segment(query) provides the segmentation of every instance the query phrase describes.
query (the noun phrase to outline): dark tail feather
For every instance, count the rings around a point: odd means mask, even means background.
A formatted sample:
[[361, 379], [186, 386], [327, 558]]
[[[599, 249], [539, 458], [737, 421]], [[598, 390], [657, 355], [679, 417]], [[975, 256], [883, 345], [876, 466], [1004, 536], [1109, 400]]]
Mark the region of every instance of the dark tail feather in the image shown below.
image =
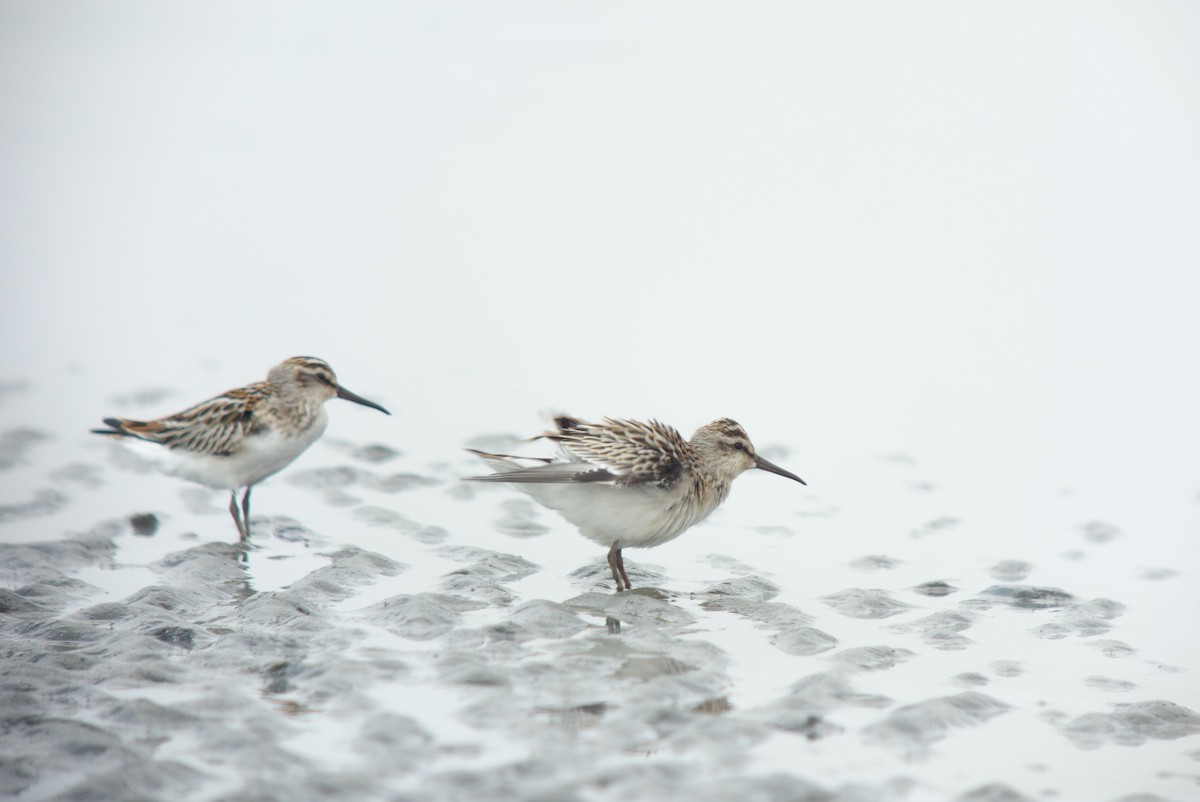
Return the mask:
[[548, 463], [554, 462], [552, 458], [532, 457], [520, 457], [509, 455], [496, 454], [475, 449], [467, 448], [465, 450], [484, 459], [504, 460], [509, 459], [525, 459]]
[[[466, 448], [465, 450], [485, 460], [504, 464], [510, 460], [521, 458], [510, 455], [497, 454], [470, 448]], [[507, 482], [513, 480], [506, 478], [509, 472], [501, 472], [493, 474], [482, 476], [463, 477], [463, 481]], [[550, 464], [553, 460], [549, 458], [532, 457], [523, 459], [528, 459], [546, 464]], [[520, 466], [514, 464], [513, 471], [521, 471]]]
[[116, 418], [104, 418], [103, 423], [112, 428], [108, 429], [91, 429], [90, 433], [105, 435], [128, 437], [135, 437], [138, 436], [124, 429], [122, 421]]
[[546, 432], [527, 439], [531, 442], [541, 439], [547, 439], [552, 441], [559, 442], [563, 439], [563, 435], [571, 433], [572, 431], [581, 429], [587, 425], [583, 420], [567, 415], [557, 415], [552, 418], [556, 430]]

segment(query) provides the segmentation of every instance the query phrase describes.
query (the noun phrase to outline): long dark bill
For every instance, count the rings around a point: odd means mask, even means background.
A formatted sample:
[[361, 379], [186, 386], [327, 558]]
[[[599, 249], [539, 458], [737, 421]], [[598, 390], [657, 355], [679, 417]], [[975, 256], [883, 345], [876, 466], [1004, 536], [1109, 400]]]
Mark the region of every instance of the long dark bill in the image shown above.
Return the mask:
[[763, 470], [780, 475], [806, 485], [807, 483], [799, 477], [792, 473], [768, 461], [760, 456], [756, 455], [755, 458], [756, 467]]
[[336, 388], [337, 397], [343, 399], [365, 406], [376, 409], [388, 415], [392, 415], [387, 409], [380, 405], [370, 401], [346, 389], [339, 384]]

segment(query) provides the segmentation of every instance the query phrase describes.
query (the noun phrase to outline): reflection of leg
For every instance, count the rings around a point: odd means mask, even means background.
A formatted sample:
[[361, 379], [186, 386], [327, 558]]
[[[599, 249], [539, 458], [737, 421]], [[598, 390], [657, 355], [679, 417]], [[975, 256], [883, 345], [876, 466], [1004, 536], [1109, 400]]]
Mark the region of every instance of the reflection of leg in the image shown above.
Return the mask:
[[231, 498], [230, 511], [238, 530], [240, 538], [244, 540], [248, 537], [248, 533], [239, 512], [236, 488], [231, 493]]
[[252, 486], [248, 486], [243, 497], [242, 502], [243, 519], [245, 528], [245, 533], [244, 537], [249, 538], [250, 531], [249, 526], [250, 517], [249, 513], [250, 503], [250, 495]]

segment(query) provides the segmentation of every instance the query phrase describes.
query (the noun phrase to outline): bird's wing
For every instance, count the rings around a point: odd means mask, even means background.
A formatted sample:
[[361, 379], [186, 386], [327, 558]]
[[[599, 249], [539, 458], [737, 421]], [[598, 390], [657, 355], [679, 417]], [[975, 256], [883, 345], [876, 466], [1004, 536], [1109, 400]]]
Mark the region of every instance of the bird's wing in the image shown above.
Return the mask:
[[[495, 454], [471, 449], [466, 449], [483, 459], [498, 472], [484, 476], [466, 477], [471, 481], [538, 483], [610, 482], [617, 477], [601, 468], [579, 461], [557, 460], [549, 458], [534, 458]], [[532, 462], [532, 465], [526, 465], [522, 462]]]
[[170, 449], [215, 456], [229, 456], [237, 451], [246, 435], [261, 428], [255, 420], [255, 412], [271, 393], [266, 383], [259, 383], [229, 391], [171, 416], [145, 421], [108, 417], [104, 421], [112, 430], [92, 430], [97, 433], [129, 436], [160, 444]]
[[567, 465], [589, 465], [588, 472], [599, 471], [607, 475], [605, 479], [595, 479], [591, 481], [610, 481], [621, 486], [652, 484], [668, 487], [675, 485], [691, 465], [691, 448], [687, 441], [672, 427], [653, 420], [646, 422], [607, 418], [601, 423], [587, 423], [573, 418], [561, 417], [556, 419], [558, 430], [541, 436], [557, 442], [571, 461]]

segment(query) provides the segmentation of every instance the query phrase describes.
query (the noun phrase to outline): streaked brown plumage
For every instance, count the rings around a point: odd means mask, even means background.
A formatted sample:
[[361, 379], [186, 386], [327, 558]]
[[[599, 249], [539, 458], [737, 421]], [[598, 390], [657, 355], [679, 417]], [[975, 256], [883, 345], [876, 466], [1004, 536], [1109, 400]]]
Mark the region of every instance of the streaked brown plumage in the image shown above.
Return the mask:
[[759, 468], [805, 483], [798, 477], [758, 456], [743, 428], [732, 419], [721, 419], [700, 427], [688, 441], [676, 429], [656, 421], [645, 422], [608, 418], [593, 424], [566, 415], [555, 418], [556, 429], [539, 436], [560, 444], [560, 458], [524, 458], [473, 451], [499, 472], [471, 479], [478, 481], [510, 482], [578, 527], [584, 536], [609, 547], [609, 564], [618, 589], [631, 587], [623, 562], [623, 547], [653, 547], [674, 538], [715, 510], [728, 496], [733, 479], [748, 469]]
[[[335, 396], [391, 414], [386, 409], [341, 387], [328, 363], [314, 357], [293, 357], [272, 368], [266, 380], [234, 389], [175, 414], [147, 421], [118, 418], [103, 419], [109, 429], [95, 429], [94, 433], [135, 438], [164, 446], [176, 459], [167, 472], [212, 487], [231, 490], [231, 513], [242, 539], [249, 537], [249, 500], [252, 486], [288, 465], [322, 435], [327, 421], [323, 403]], [[246, 487], [239, 514], [236, 490]]]

